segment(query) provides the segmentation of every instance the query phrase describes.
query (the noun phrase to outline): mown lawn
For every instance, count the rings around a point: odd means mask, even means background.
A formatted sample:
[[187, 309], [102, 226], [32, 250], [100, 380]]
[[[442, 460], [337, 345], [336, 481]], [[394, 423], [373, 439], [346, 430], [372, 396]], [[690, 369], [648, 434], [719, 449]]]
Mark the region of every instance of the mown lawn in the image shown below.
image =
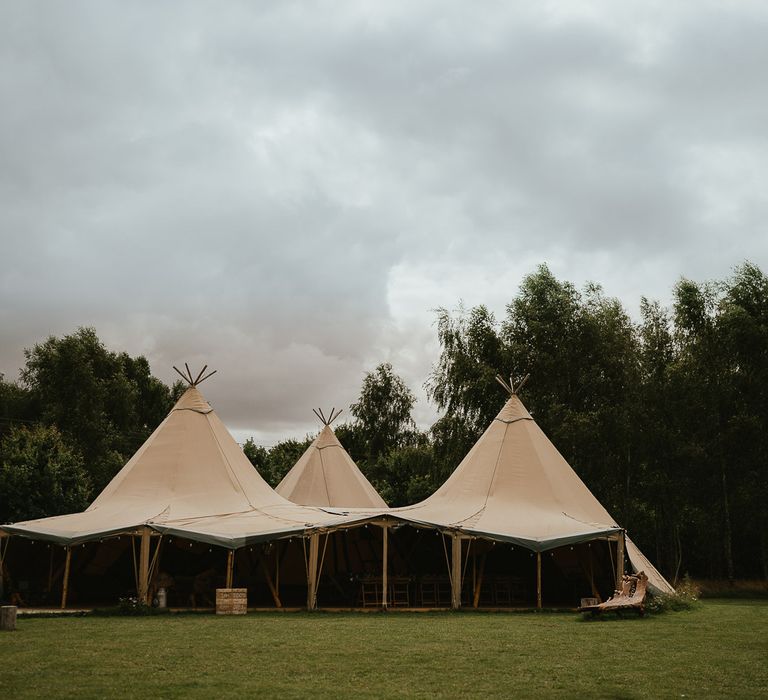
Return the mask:
[[144, 618], [98, 617], [47, 619], [20, 618], [17, 632], [0, 634], [0, 694], [3, 699], [34, 697], [246, 697], [264, 693], [268, 697], [571, 697], [641, 698], [678, 697], [768, 697], [768, 603], [764, 601], [706, 601], [699, 609], [650, 617], [588, 622], [573, 614], [494, 614], [472, 613], [398, 614], [262, 613], [239, 617], [217, 617], [213, 615], [170, 615]]

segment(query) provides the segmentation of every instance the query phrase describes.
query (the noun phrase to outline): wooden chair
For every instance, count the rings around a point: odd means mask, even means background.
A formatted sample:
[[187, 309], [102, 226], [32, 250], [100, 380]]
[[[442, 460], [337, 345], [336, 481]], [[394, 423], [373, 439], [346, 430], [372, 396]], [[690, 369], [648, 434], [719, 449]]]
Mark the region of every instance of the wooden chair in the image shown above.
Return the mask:
[[403, 577], [394, 577], [389, 580], [388, 603], [391, 607], [410, 607], [410, 602], [409, 587], [410, 579]]
[[361, 599], [363, 607], [376, 607], [381, 605], [380, 584], [379, 579], [360, 579], [361, 591]]
[[621, 590], [617, 590], [612, 597], [600, 604], [581, 607], [579, 611], [599, 614], [603, 612], [617, 612], [629, 609], [636, 610], [641, 616], [645, 613], [644, 605], [647, 592], [648, 577], [642, 571], [635, 575], [627, 575], [623, 577]]

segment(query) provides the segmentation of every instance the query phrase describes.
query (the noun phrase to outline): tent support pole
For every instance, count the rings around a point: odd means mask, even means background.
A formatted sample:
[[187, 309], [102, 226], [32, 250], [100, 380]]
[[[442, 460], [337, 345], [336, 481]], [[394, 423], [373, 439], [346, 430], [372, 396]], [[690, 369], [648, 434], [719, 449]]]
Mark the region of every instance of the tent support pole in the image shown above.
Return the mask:
[[143, 526], [141, 533], [140, 553], [139, 574], [139, 587], [137, 598], [144, 604], [149, 605], [149, 572], [150, 550], [150, 536], [151, 531], [149, 527]]
[[309, 560], [308, 567], [308, 585], [307, 610], [315, 610], [317, 607], [317, 572], [319, 541], [319, 534], [312, 534], [310, 538]]
[[9, 535], [0, 529], [0, 599], [4, 598], [5, 566], [5, 559], [8, 547], [10, 544], [10, 535]]
[[542, 583], [541, 560], [541, 552], [537, 552], [536, 555], [537, 582], [537, 608], [540, 609], [542, 608]]
[[225, 588], [231, 589], [233, 585], [234, 561], [235, 550], [228, 550], [227, 561], [226, 573]]
[[451, 575], [452, 595], [451, 607], [455, 610], [461, 608], [462, 572], [461, 562], [462, 556], [462, 543], [461, 536], [457, 533], [452, 536], [452, 550], [451, 565], [452, 571]]
[[625, 573], [624, 568], [625, 532], [622, 530], [618, 537], [617, 542], [616, 578], [616, 589], [621, 591], [624, 573]]
[[388, 528], [388, 524], [382, 525], [383, 535], [383, 552], [382, 575], [382, 607], [385, 611], [388, 606]]
[[[276, 587], [271, 576], [266, 562], [263, 556], [259, 556], [259, 561], [264, 573], [266, 581], [274, 602], [276, 608], [282, 608], [282, 604]], [[279, 558], [277, 564], [279, 570]]]
[[65, 560], [65, 565], [63, 577], [63, 582], [61, 604], [61, 610], [66, 608], [68, 589], [71, 558], [71, 546], [65, 546], [66, 555]]
[[278, 541], [275, 547], [275, 588], [279, 596], [280, 574], [280, 542]]
[[479, 604], [486, 560], [488, 552], [485, 550], [481, 559], [479, 574], [476, 581], [474, 592], [473, 607], [478, 608]]
[[[48, 579], [46, 591], [46, 595], [50, 595], [53, 584], [53, 572], [54, 554], [55, 548], [51, 546], [51, 550], [49, 560], [49, 566]], [[2, 590], [2, 579], [3, 575], [2, 566], [2, 561], [0, 558], [0, 593]]]

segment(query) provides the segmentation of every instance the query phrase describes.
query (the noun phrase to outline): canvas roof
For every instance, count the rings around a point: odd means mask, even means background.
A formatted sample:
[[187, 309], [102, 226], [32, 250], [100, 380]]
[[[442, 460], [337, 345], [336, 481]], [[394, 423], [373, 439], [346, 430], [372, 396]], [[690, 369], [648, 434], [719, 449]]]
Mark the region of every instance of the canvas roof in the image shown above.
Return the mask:
[[386, 508], [387, 504], [363, 474], [338, 440], [330, 424], [325, 424], [322, 430], [297, 462], [276, 487], [276, 492], [292, 502], [305, 505], [328, 506], [346, 508]]
[[164, 420], [88, 508], [83, 512], [34, 520], [3, 526], [4, 530], [13, 534], [71, 544], [148, 525], [160, 530], [184, 526], [192, 522], [207, 522], [208, 530], [195, 531], [199, 540], [231, 546], [246, 540], [246, 533], [239, 533], [236, 538], [219, 537], [210, 520], [218, 518], [227, 523], [236, 514], [249, 513], [248, 541], [302, 532], [309, 527], [336, 523], [347, 518], [291, 503], [273, 491], [253, 467], [237, 443], [197, 388], [191, 385]]
[[[516, 543], [538, 552], [617, 533], [622, 530], [541, 430], [516, 394], [512, 394], [495, 419], [444, 484], [432, 495], [419, 504], [394, 510], [398, 515], [412, 521], [460, 530], [466, 533]], [[627, 553], [636, 570], [645, 570], [653, 586], [660, 590], [671, 591], [671, 587], [628, 538]]]

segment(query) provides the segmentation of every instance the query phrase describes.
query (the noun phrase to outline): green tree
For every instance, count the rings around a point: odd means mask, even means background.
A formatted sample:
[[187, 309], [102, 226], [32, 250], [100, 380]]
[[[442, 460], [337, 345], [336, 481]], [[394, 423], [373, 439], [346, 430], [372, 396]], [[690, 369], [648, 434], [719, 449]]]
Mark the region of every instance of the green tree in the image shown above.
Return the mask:
[[728, 479], [732, 486], [729, 493], [733, 503], [733, 533], [734, 559], [741, 560], [741, 568], [745, 569], [753, 562], [760, 565], [748, 568], [749, 575], [761, 575], [768, 580], [768, 513], [764, 505], [768, 499], [768, 436], [765, 427], [768, 422], [768, 290], [768, 277], [754, 264], [748, 262], [738, 267], [724, 286], [719, 311], [719, 331], [720, 341], [729, 357], [728, 376], [734, 396], [724, 435], [724, 461], [728, 466]]
[[508, 349], [500, 336], [495, 316], [483, 305], [468, 310], [461, 307], [453, 316], [445, 309], [437, 309], [438, 340], [441, 346], [441, 355], [426, 384], [428, 397], [455, 422], [451, 425], [453, 438], [458, 437], [454, 429], [460, 424], [459, 433], [471, 439], [466, 449], [484, 430], [503, 404], [504, 398], [494, 377], [500, 372], [508, 374], [511, 369]]
[[367, 460], [370, 463], [387, 454], [392, 450], [410, 443], [415, 433], [415, 424], [412, 418], [411, 412], [416, 399], [402, 379], [393, 372], [392, 364], [383, 363], [365, 375], [359, 400], [350, 407], [360, 436], [366, 442], [368, 451]]
[[101, 489], [143, 442], [170, 410], [172, 397], [169, 388], [151, 375], [147, 360], [142, 357], [131, 358], [128, 354], [108, 351], [91, 328], [80, 328], [73, 334], [60, 338], [52, 337], [30, 349], [25, 350], [26, 364], [21, 374], [22, 383], [30, 392], [39, 408], [39, 417], [44, 423], [57, 426], [81, 451], [95, 488]]
[[4, 375], [0, 372], [0, 440], [10, 430], [13, 425], [29, 425], [35, 423], [38, 412], [32, 394], [18, 383], [5, 381]]
[[309, 446], [314, 438], [308, 436], [302, 441], [291, 439], [279, 442], [270, 449], [267, 457], [265, 471], [262, 475], [265, 479], [273, 488], [277, 486], [287, 473], [296, 463]]
[[243, 444], [243, 451], [246, 456], [254, 467], [265, 480], [268, 480], [268, 458], [269, 454], [267, 449], [262, 446], [256, 444], [252, 437]]
[[30, 428], [24, 427], [12, 427], [0, 444], [0, 522], [12, 522], [80, 511], [86, 508], [91, 496], [91, 484], [81, 455], [76, 447], [72, 446], [56, 428], [51, 426], [35, 426]]

